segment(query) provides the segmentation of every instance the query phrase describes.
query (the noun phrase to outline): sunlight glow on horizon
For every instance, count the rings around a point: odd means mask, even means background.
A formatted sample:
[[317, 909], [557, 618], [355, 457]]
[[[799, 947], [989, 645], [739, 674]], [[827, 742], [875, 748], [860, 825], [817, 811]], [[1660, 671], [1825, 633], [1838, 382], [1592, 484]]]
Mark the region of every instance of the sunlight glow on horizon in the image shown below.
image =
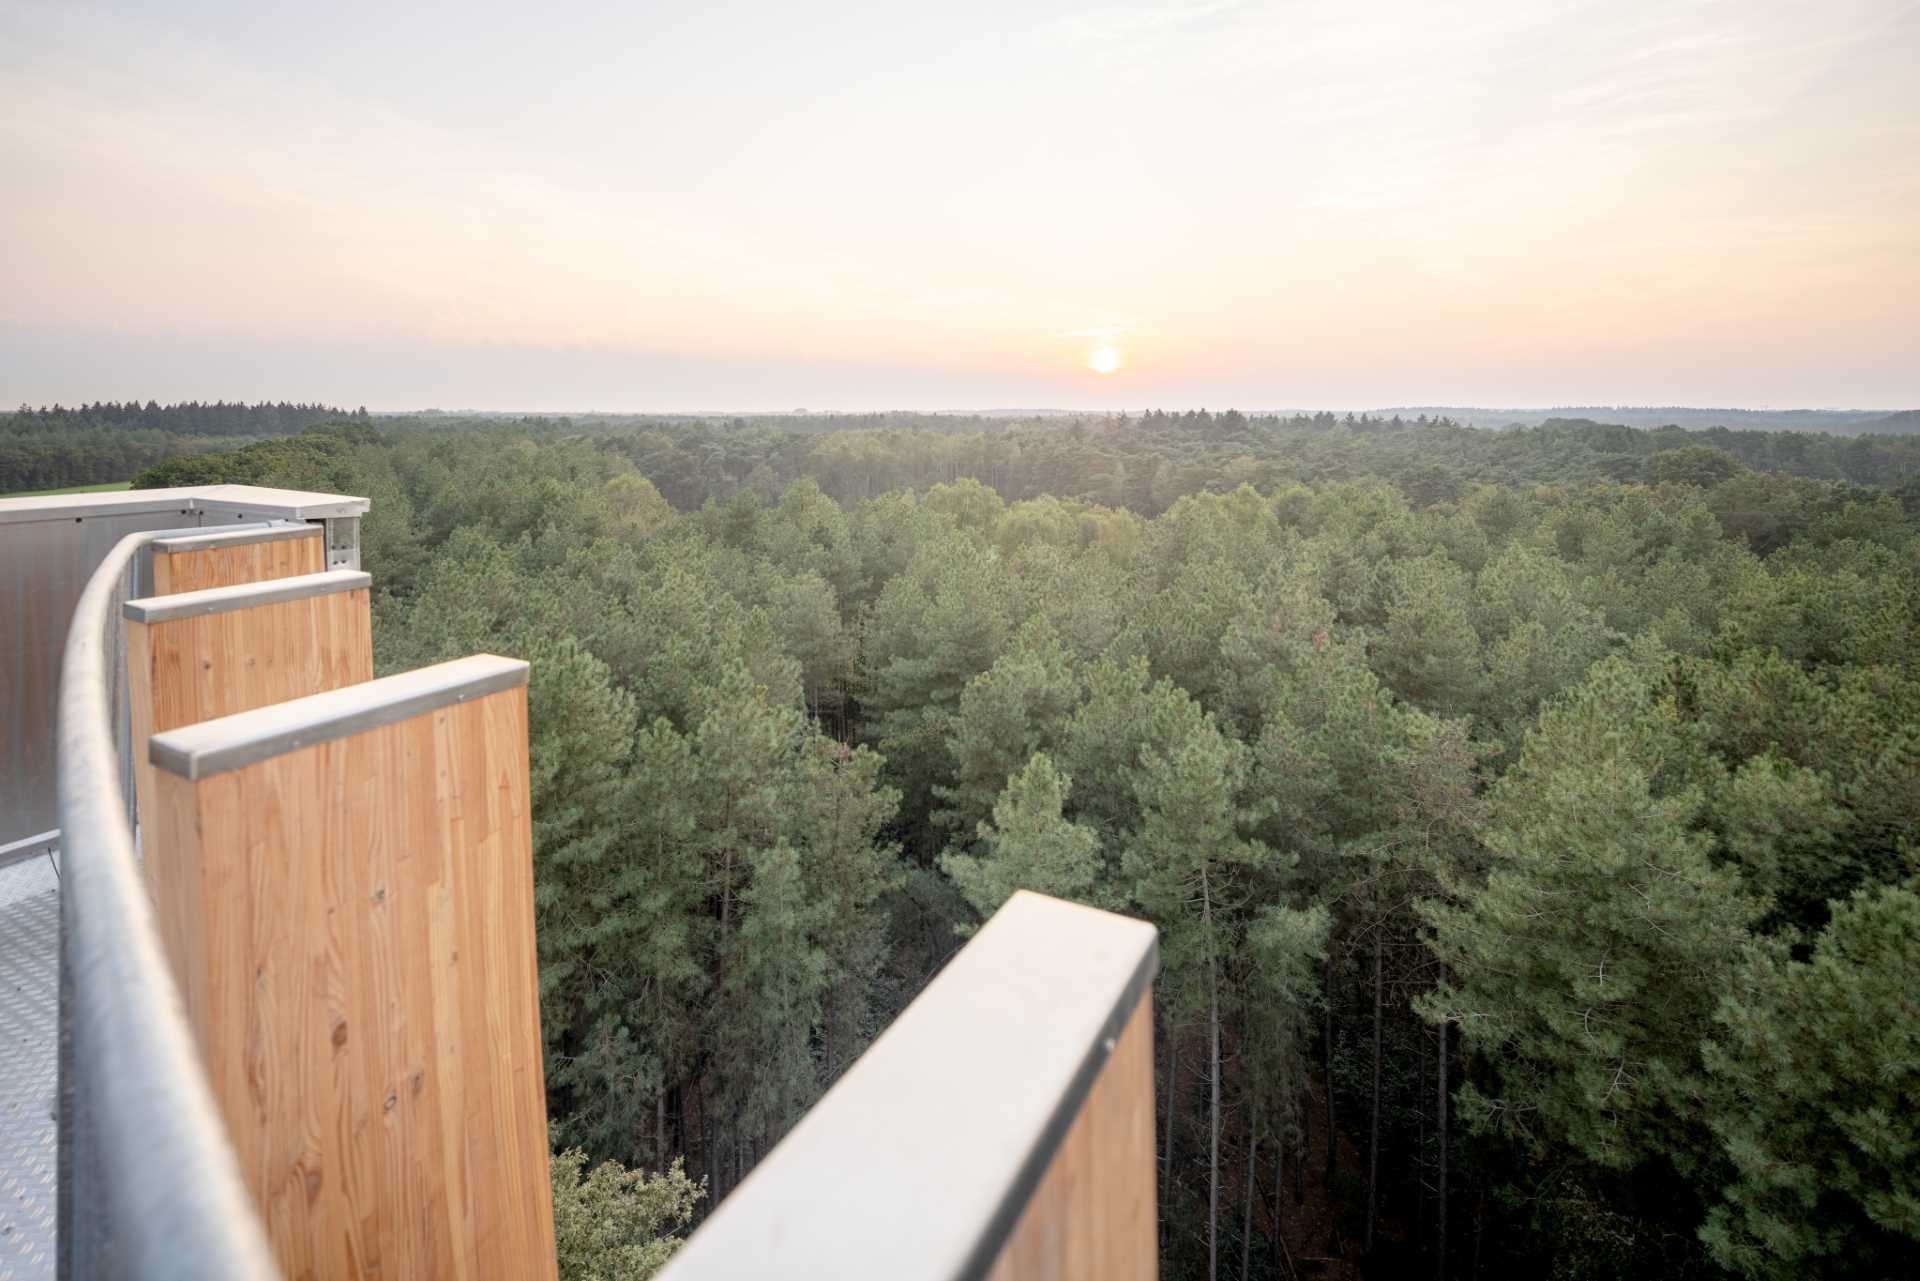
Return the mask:
[[908, 24], [888, 5], [727, 3], [673, 13], [592, 0], [560, 21], [513, 10], [483, 22], [452, 6], [393, 7], [355, 0], [322, 13], [288, 3], [0, 0], [0, 162], [14, 178], [0, 207], [0, 400], [239, 395], [537, 408], [1079, 405], [1121, 367], [1130, 403], [1226, 405], [1685, 403], [1911, 407], [1920, 401], [1920, 81], [1920, 7], [1901, 0], [1670, 5], [1659, 0], [1485, 0], [1455, 11], [1404, 0], [1362, 14], [1339, 2], [929, 5]]

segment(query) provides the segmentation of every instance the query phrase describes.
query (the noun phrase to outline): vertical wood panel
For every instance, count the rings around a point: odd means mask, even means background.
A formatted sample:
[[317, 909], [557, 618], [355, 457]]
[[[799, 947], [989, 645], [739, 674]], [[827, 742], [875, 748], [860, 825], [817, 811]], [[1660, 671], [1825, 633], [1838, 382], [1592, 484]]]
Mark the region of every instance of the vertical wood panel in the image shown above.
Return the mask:
[[370, 592], [365, 587], [146, 624], [127, 622], [131, 667], [135, 633], [141, 633], [147, 661], [139, 667], [150, 683], [151, 734], [372, 679]]
[[1151, 991], [1147, 992], [1130, 1017], [1114, 1049], [995, 1264], [992, 1281], [1152, 1281], [1157, 1276]]
[[[177, 632], [191, 619], [161, 625], [157, 654], [144, 624], [125, 622], [136, 813], [143, 828], [154, 796], [146, 742], [152, 733], [332, 688], [336, 684], [371, 679], [370, 611], [363, 603], [358, 636], [347, 637], [367, 655], [364, 674], [338, 675], [333, 684], [318, 683], [354, 657], [337, 660], [329, 656], [340, 650], [339, 617], [329, 618], [336, 630], [326, 637], [314, 636], [315, 665], [290, 671], [279, 663], [250, 661], [236, 669], [230, 658], [251, 655], [246, 636], [231, 635], [242, 623]], [[312, 534], [172, 552], [154, 551], [151, 557], [152, 596], [160, 596], [325, 571], [325, 540], [318, 525]], [[142, 839], [143, 874], [158, 903], [154, 878], [157, 824]], [[282, 628], [295, 616], [284, 615], [273, 621]], [[303, 675], [309, 683], [297, 684], [292, 678]]]
[[156, 774], [160, 818], [176, 872], [193, 877], [197, 892], [173, 914], [196, 925], [182, 989], [221, 1110], [286, 1277], [541, 1281], [555, 1274], [534, 933], [525, 687], [516, 687], [193, 782], [162, 770]]
[[166, 553], [156, 550], [152, 558], [152, 595], [166, 595], [325, 571], [325, 539], [317, 525], [313, 533], [278, 537], [262, 541]]
[[[157, 908], [171, 893], [173, 845], [164, 827], [146, 822], [154, 801], [155, 772], [148, 760], [147, 740], [152, 734], [373, 679], [369, 591], [365, 588], [148, 624], [125, 622], [137, 811], [142, 819], [142, 872]], [[168, 929], [168, 914], [162, 911], [162, 940], [170, 957], [191, 943]]]

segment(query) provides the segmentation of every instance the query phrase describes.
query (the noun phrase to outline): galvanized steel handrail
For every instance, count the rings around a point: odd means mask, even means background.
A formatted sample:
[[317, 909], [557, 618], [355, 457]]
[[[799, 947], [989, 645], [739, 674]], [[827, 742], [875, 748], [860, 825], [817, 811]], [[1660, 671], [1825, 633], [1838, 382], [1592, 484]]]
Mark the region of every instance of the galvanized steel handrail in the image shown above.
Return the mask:
[[63, 660], [58, 704], [57, 785], [61, 825], [61, 1146], [60, 1269], [67, 1278], [135, 1276], [163, 1281], [259, 1281], [279, 1275], [219, 1114], [154, 925], [150, 902], [138, 872], [115, 741], [114, 707], [119, 686], [109, 628], [118, 628], [126, 571], [142, 547], [171, 530], [126, 535], [94, 570], [74, 610]]

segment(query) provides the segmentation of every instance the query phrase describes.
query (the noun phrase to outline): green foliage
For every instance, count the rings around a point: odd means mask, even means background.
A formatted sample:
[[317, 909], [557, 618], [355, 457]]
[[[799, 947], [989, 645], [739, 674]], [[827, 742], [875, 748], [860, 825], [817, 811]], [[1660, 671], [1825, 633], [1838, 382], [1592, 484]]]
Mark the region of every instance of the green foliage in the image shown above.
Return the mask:
[[807, 893], [798, 854], [783, 843], [752, 850], [748, 856], [748, 876], [739, 894], [739, 923], [725, 950], [725, 979], [719, 995], [726, 1011], [714, 1028], [723, 1091], [733, 1104], [732, 1123], [746, 1134], [777, 1140], [818, 1093], [810, 1037], [821, 1024], [829, 975], [827, 958], [814, 939], [828, 909]]
[[664, 1266], [680, 1243], [676, 1234], [688, 1227], [705, 1186], [688, 1178], [678, 1160], [662, 1172], [650, 1175], [607, 1161], [586, 1172], [587, 1156], [581, 1149], [573, 1148], [554, 1153], [551, 1168], [558, 1270], [561, 1281], [645, 1281]]
[[997, 492], [971, 477], [953, 483], [936, 485], [927, 491], [923, 505], [934, 512], [948, 517], [958, 529], [981, 534], [991, 534], [1005, 510], [1005, 502]]
[[1262, 843], [1245, 835], [1257, 816], [1240, 803], [1250, 753], [1243, 745], [1221, 734], [1211, 721], [1203, 721], [1185, 739], [1162, 750], [1147, 749], [1134, 779], [1140, 815], [1137, 834], [1127, 849], [1124, 865], [1132, 880], [1132, 900], [1163, 928], [1162, 986], [1167, 1007], [1197, 1017], [1202, 1006], [1236, 1008], [1229, 979], [1243, 924], [1235, 908], [1246, 901], [1254, 878], [1282, 873], [1287, 860]]
[[1666, 1281], [1713, 1276], [1697, 1242], [1651, 1217], [1628, 1212], [1592, 1188], [1569, 1180], [1555, 1185], [1527, 1205], [1524, 1222], [1530, 1236], [1518, 1245], [1536, 1258], [1539, 1275], [1551, 1281], [1621, 1281], [1625, 1278], [1659, 1277]]
[[883, 836], [898, 810], [900, 793], [882, 784], [883, 758], [865, 747], [851, 748], [817, 735], [809, 737], [788, 772], [783, 812], [786, 838], [800, 854], [807, 892], [820, 909], [812, 937], [824, 963], [825, 984], [820, 1032], [823, 1077], [830, 1080], [851, 1061], [878, 1030], [874, 1017], [875, 993], [888, 952], [886, 899], [899, 883], [899, 846]]
[[[904, 792], [910, 814], [929, 816], [938, 781], [945, 773], [947, 731], [967, 685], [1000, 657], [1013, 631], [1006, 571], [996, 553], [962, 534], [944, 533], [923, 546], [901, 575], [888, 581], [868, 618], [864, 636], [864, 705], [872, 726], [869, 733], [888, 760], [892, 780]], [[931, 832], [915, 831], [916, 844], [930, 855]]]
[[1699, 488], [1711, 488], [1734, 477], [1740, 471], [1739, 462], [1720, 450], [1702, 446], [1689, 446], [1656, 454], [1647, 465], [1648, 479], [1655, 483], [1684, 485]]
[[1653, 703], [1644, 679], [1627, 664], [1609, 659], [1572, 696], [1548, 709], [1513, 770], [1494, 788], [1487, 830], [1488, 876], [1459, 906], [1436, 904], [1431, 910], [1437, 951], [1451, 975], [1425, 1007], [1458, 1026], [1465, 1045], [1496, 1065], [1497, 1084], [1462, 1091], [1465, 1114], [1490, 1127], [1511, 1130], [1539, 1148], [1561, 1144], [1597, 1165], [1620, 1168], [1662, 1153], [1692, 1160], [1688, 1101], [1699, 1087], [1699, 1047], [1762, 903], [1731, 868], [1715, 862], [1711, 838], [1697, 829], [1704, 798], [1696, 787], [1672, 787], [1661, 768], [1681, 749], [1676, 729]]
[[[1138, 825], [1137, 782], [1151, 755], [1172, 752], [1200, 730], [1206, 713], [1186, 692], [1167, 679], [1152, 680], [1145, 659], [1137, 655], [1124, 663], [1106, 657], [1086, 669], [1087, 696], [1067, 725], [1057, 753], [1061, 767], [1074, 779], [1074, 815], [1094, 829], [1105, 849], [1115, 856], [1128, 845]], [[1109, 857], [1105, 881], [1117, 884], [1124, 873], [1116, 857]]]
[[1486, 682], [1478, 710], [1494, 735], [1513, 749], [1545, 699], [1574, 685], [1608, 648], [1609, 640], [1602, 614], [1579, 600], [1572, 576], [1562, 562], [1537, 547], [1514, 543], [1489, 562], [1477, 577], [1474, 594], [1476, 626], [1486, 645]]
[[1252, 1105], [1278, 1138], [1299, 1126], [1297, 1114], [1310, 1071], [1309, 1054], [1311, 1039], [1324, 998], [1320, 982], [1333, 922], [1329, 909], [1319, 904], [1303, 910], [1280, 905], [1263, 907], [1248, 925], [1245, 940], [1248, 1090]]
[[1444, 715], [1469, 713], [1479, 702], [1487, 678], [1481, 667], [1480, 641], [1469, 616], [1470, 579], [1440, 553], [1393, 565], [1385, 636], [1375, 649], [1375, 665], [1383, 681], [1405, 700]]
[[1888, 886], [1858, 893], [1838, 904], [1807, 961], [1797, 961], [1779, 944], [1756, 949], [1715, 1016], [1720, 1029], [1705, 1051], [1716, 1094], [1710, 1124], [1733, 1171], [1700, 1234], [1719, 1263], [1747, 1277], [1784, 1278], [1811, 1275], [1915, 1275], [1920, 1268], [1920, 1007], [1912, 982], [1920, 968], [1920, 893], [1912, 886]]
[[1043, 616], [1022, 629], [1011, 649], [965, 686], [957, 711], [945, 727], [951, 784], [935, 784], [933, 791], [945, 806], [933, 814], [936, 822], [965, 834], [973, 831], [987, 815], [1012, 774], [1036, 752], [1057, 742], [1080, 698], [1080, 677], [1071, 657]]
[[948, 851], [939, 864], [983, 919], [991, 915], [1017, 890], [1024, 889], [1081, 902], [1105, 903], [1112, 891], [1100, 883], [1099, 840], [1091, 828], [1064, 817], [1065, 801], [1071, 789], [1071, 779], [1058, 773], [1046, 752], [1036, 752], [1026, 766], [1011, 776], [992, 809], [991, 821], [979, 824], [982, 853], [974, 855]]

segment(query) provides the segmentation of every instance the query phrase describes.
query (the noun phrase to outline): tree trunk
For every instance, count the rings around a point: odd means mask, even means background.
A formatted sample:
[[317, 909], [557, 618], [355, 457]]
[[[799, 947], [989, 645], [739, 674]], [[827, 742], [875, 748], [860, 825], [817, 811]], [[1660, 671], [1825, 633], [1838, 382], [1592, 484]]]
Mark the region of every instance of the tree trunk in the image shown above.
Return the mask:
[[1218, 976], [1212, 929], [1210, 894], [1203, 869], [1202, 878], [1204, 927], [1208, 931], [1209, 987], [1209, 1151], [1208, 1281], [1217, 1281], [1217, 1239], [1219, 1184], [1220, 1094], [1220, 1024], [1218, 1004]]
[[1294, 1168], [1294, 1199], [1296, 1206], [1303, 1205], [1305, 1200], [1304, 1171], [1309, 1157], [1308, 1110], [1304, 1108], [1300, 1112], [1301, 1124]]
[[699, 1138], [703, 1165], [707, 1176], [709, 1192], [713, 1203], [717, 1203], [723, 1194], [720, 1184], [720, 1170], [716, 1145], [708, 1104], [706, 1087], [703, 1080], [698, 1089]]
[[835, 1054], [837, 1035], [837, 1013], [839, 991], [837, 986], [828, 986], [823, 1003], [821, 1033], [824, 1074], [822, 1079], [829, 1084], [834, 1080]]
[[1337, 1132], [1334, 1093], [1333, 1061], [1334, 1055], [1333, 987], [1334, 979], [1332, 954], [1330, 948], [1324, 967], [1325, 1000], [1324, 1011], [1324, 1081], [1326, 1125], [1324, 1164], [1324, 1182], [1330, 1194], [1336, 1167]]
[[1277, 1242], [1283, 1232], [1281, 1213], [1283, 1207], [1285, 1166], [1284, 1155], [1286, 1147], [1286, 1139], [1284, 1134], [1277, 1134], [1274, 1149], [1274, 1192], [1272, 1206], [1272, 1236]]
[[1240, 1276], [1242, 1281], [1250, 1281], [1250, 1248], [1252, 1224], [1251, 1220], [1255, 1179], [1257, 1144], [1257, 1116], [1250, 1123], [1247, 1144], [1247, 1160], [1243, 1204], [1242, 1247]]
[[1167, 1041], [1166, 1104], [1166, 1122], [1164, 1128], [1165, 1155], [1162, 1166], [1159, 1204], [1161, 1208], [1162, 1224], [1166, 1226], [1166, 1220], [1174, 1142], [1175, 1120], [1174, 1106], [1175, 1098], [1175, 1080], [1177, 1073], [1177, 1043], [1169, 1026]]
[[1383, 947], [1380, 933], [1375, 933], [1373, 953], [1373, 1001], [1372, 1102], [1370, 1129], [1365, 1250], [1370, 1254], [1374, 1247], [1377, 1216], [1382, 1084], [1383, 966]]
[[[656, 1089], [653, 1157], [656, 1168], [664, 1171], [670, 1164], [666, 1131], [665, 1084], [666, 1068], [664, 1060], [661, 1065], [662, 1081]], [[660, 985], [655, 983], [652, 990], [655, 1008], [655, 1017], [658, 1021], [661, 1002]]]
[[744, 1151], [747, 1140], [743, 1132], [744, 1124], [741, 1109], [736, 1107], [732, 1117], [731, 1164], [732, 1187], [737, 1187], [744, 1178]]
[[[1419, 1103], [1414, 1109], [1417, 1121], [1417, 1137], [1415, 1153], [1416, 1228], [1414, 1240], [1417, 1249], [1423, 1253], [1426, 1248], [1426, 1183], [1424, 1169], [1426, 1161], [1427, 1117], [1424, 1105]], [[1416, 1087], [1414, 1096], [1417, 1101], [1425, 1088], [1425, 1071], [1426, 1059], [1422, 1048], [1416, 1052]], [[1424, 1040], [1424, 1028], [1419, 1034]]]
[[1436, 1279], [1443, 1281], [1446, 1275], [1448, 1208], [1448, 1024], [1443, 1022], [1438, 1026], [1437, 1095], [1438, 1167], [1436, 1213]]
[[1485, 1211], [1485, 1189], [1483, 1183], [1478, 1193], [1474, 1217], [1474, 1232], [1471, 1275], [1474, 1281], [1479, 1281], [1481, 1261]]

